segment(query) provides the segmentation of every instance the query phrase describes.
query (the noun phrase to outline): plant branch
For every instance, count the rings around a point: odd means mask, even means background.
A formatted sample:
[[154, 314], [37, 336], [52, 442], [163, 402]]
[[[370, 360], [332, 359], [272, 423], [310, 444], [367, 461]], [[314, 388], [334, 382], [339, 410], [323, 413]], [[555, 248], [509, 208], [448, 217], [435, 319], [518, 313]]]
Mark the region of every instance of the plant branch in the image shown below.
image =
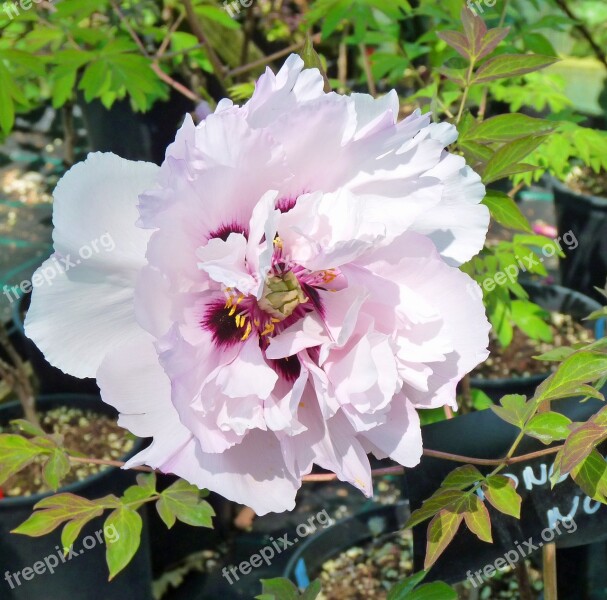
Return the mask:
[[[292, 53], [302, 49], [306, 42], [304, 39], [303, 41], [295, 43], [284, 49], [276, 52], [265, 57], [254, 61], [246, 65], [230, 70], [227, 75], [230, 77], [234, 77], [243, 73], [248, 72], [257, 68], [265, 66], [270, 63]], [[311, 37], [313, 43], [316, 44], [321, 41], [321, 34], [317, 34]]]
[[578, 30], [588, 42], [599, 61], [607, 68], [607, 55], [594, 39], [592, 34], [584, 23], [580, 22], [573, 12], [572, 12], [567, 3], [566, 0], [555, 0], [560, 9], [571, 19], [575, 22], [575, 26]]
[[226, 69], [222, 64], [214, 49], [207, 39], [206, 35], [193, 7], [191, 0], [183, 0], [183, 4], [186, 12], [186, 17], [193, 33], [201, 44], [205, 47], [215, 75], [224, 91], [226, 92], [230, 83], [230, 75], [226, 73]]
[[371, 65], [367, 51], [367, 47], [361, 43], [359, 47], [363, 64], [363, 67], [367, 81], [369, 92], [373, 97], [377, 97], [377, 88]]

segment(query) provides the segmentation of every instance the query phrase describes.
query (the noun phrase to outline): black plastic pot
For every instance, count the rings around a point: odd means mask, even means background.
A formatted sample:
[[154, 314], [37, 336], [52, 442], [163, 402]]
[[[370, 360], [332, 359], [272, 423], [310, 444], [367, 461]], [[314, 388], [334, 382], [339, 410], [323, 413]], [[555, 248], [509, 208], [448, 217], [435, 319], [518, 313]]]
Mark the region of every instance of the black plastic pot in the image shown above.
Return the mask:
[[[74, 547], [74, 552], [64, 564], [61, 559], [60, 528], [47, 536], [33, 538], [9, 533], [31, 515], [35, 504], [50, 494], [41, 494], [37, 496], [0, 499], [0, 597], [4, 600], [105, 600], [113, 599], [151, 600], [151, 571], [146, 513], [142, 511], [144, 526], [141, 547], [130, 565], [109, 584], [104, 545], [96, 535], [103, 529], [103, 519], [97, 519], [85, 527]], [[135, 473], [116, 469], [108, 469], [99, 474], [60, 489], [59, 493], [72, 493], [91, 499], [99, 498], [109, 494], [122, 494], [126, 488], [134, 483]], [[59, 395], [38, 398], [38, 408], [47, 410], [62, 406], [85, 407], [101, 414], [116, 415], [115, 411], [95, 397], [79, 395]], [[19, 403], [11, 403], [0, 407], [0, 422], [5, 423], [22, 416]], [[18, 574], [21, 585], [17, 585], [15, 574]], [[140, 441], [134, 451], [142, 449]]]
[[31, 294], [26, 294], [21, 297], [20, 301], [13, 304], [13, 320], [15, 332], [21, 337], [19, 344], [25, 357], [31, 364], [39, 384], [39, 394], [44, 395], [67, 393], [72, 394], [99, 394], [99, 389], [94, 379], [81, 379], [73, 377], [50, 365], [33, 341], [26, 337], [24, 331], [24, 317], [29, 307], [31, 299]]
[[324, 563], [352, 547], [363, 545], [380, 535], [401, 530], [410, 515], [408, 502], [400, 502], [390, 506], [381, 506], [364, 511], [352, 517], [343, 520], [313, 536], [306, 540], [293, 554], [285, 569], [283, 576], [291, 580], [301, 588], [307, 587], [319, 574]]
[[99, 100], [87, 104], [82, 97], [78, 103], [81, 109], [92, 151], [112, 152], [126, 159], [151, 161], [160, 164], [164, 161], [166, 148], [174, 141], [177, 130], [183, 121], [185, 114], [194, 110], [193, 104], [173, 90], [168, 101], [156, 103], [148, 113], [137, 113], [133, 111], [128, 100], [117, 101], [109, 111]]
[[[529, 294], [531, 300], [546, 310], [555, 311], [572, 316], [576, 320], [580, 321], [594, 311], [599, 309], [602, 305], [595, 300], [579, 292], [555, 285], [545, 285], [529, 282], [525, 282], [524, 287]], [[538, 374], [528, 377], [518, 377], [494, 379], [484, 379], [473, 377], [470, 385], [485, 392], [491, 399], [496, 400], [507, 394], [522, 394], [530, 397], [534, 394], [535, 390], [551, 373], [547, 372], [543, 374]], [[587, 326], [594, 330], [597, 339], [605, 336], [605, 320], [600, 320], [596, 322], [587, 322]]]
[[571, 231], [579, 243], [578, 247], [568, 251], [566, 259], [560, 261], [561, 280], [564, 286], [581, 292], [600, 301], [604, 301], [604, 297], [596, 291], [595, 287], [604, 288], [607, 280], [607, 198], [586, 195], [575, 192], [553, 177], [550, 181], [553, 189], [559, 235], [562, 236]]

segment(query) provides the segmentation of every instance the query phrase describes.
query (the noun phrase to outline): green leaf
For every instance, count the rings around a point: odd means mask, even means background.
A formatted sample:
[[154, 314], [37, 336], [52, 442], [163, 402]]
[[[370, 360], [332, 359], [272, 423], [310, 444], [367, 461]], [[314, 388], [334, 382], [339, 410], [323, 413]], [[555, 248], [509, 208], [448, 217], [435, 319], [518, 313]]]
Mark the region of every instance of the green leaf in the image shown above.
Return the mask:
[[464, 518], [464, 514], [443, 509], [434, 516], [428, 527], [426, 553], [424, 564], [424, 569], [428, 569], [434, 564], [450, 543], [457, 532], [461, 523]]
[[64, 493], [45, 498], [36, 504], [34, 514], [12, 532], [15, 533], [35, 537], [40, 537], [53, 531], [63, 523], [67, 521], [91, 520], [103, 514], [103, 507], [94, 502], [69, 493]]
[[536, 136], [521, 138], [508, 143], [498, 149], [488, 162], [483, 173], [483, 182], [487, 184], [503, 178], [515, 173], [522, 172], [526, 170], [533, 170], [538, 167], [519, 163], [533, 152], [545, 141], [545, 137], [537, 134]]
[[547, 322], [548, 314], [537, 305], [526, 300], [514, 300], [511, 304], [511, 315], [513, 321], [530, 339], [541, 340], [550, 344], [553, 340], [553, 336], [552, 329]]
[[489, 513], [485, 505], [475, 493], [468, 496], [468, 498], [463, 513], [465, 522], [467, 526], [480, 540], [488, 543], [492, 543], [491, 522]]
[[503, 513], [514, 517], [520, 520], [520, 512], [522, 500], [516, 491], [514, 481], [508, 477], [499, 475], [495, 475], [487, 478], [487, 483], [483, 487], [483, 491], [488, 501], [499, 511]]
[[528, 55], [520, 54], [503, 54], [487, 60], [476, 72], [473, 78], [473, 84], [485, 83], [499, 79], [515, 77], [540, 70], [558, 61], [558, 58], [532, 54]]
[[479, 389], [474, 388], [471, 390], [472, 404], [473, 408], [478, 411], [488, 409], [495, 404], [494, 403], [491, 398], [483, 391]]
[[533, 357], [537, 360], [544, 361], [557, 362], [561, 362], [570, 356], [575, 353], [575, 349], [570, 347], [558, 347], [560, 348], [555, 348], [543, 354]]
[[513, 394], [504, 396], [500, 400], [501, 406], [492, 405], [491, 409], [503, 420], [522, 429], [529, 418], [533, 413], [536, 405], [532, 402], [527, 402], [526, 397], [522, 395]]
[[20, 435], [12, 434], [2, 434], [0, 437], [0, 486], [10, 477], [24, 468], [40, 455], [48, 452], [48, 451]]
[[55, 491], [59, 488], [60, 484], [70, 471], [71, 467], [70, 461], [66, 453], [57, 447], [53, 452], [43, 468], [43, 475], [44, 479], [51, 489]]
[[123, 506], [113, 511], [108, 517], [104, 526], [105, 532], [112, 527], [116, 535], [109, 539], [107, 534], [105, 535], [106, 547], [106, 558], [110, 573], [110, 581], [125, 568], [126, 568], [133, 558], [140, 546], [143, 521], [138, 512], [127, 507]]
[[469, 55], [475, 59], [479, 56], [484, 38], [487, 31], [487, 27], [483, 19], [479, 16], [471, 11], [468, 7], [464, 6], [461, 12], [461, 18], [465, 34], [468, 41]]
[[464, 59], [471, 60], [471, 55], [467, 38], [462, 32], [445, 30], [443, 31], [439, 31], [436, 35], [459, 53]]
[[471, 465], [464, 465], [453, 470], [446, 476], [441, 485], [441, 488], [450, 488], [460, 490], [462, 490], [484, 479], [484, 477], [478, 469]]
[[570, 433], [569, 427], [573, 421], [561, 414], [553, 412], [545, 412], [536, 415], [530, 420], [525, 430], [526, 434], [538, 439], [545, 444], [549, 444], [555, 441], [566, 439]]
[[603, 441], [607, 438], [607, 428], [603, 425], [596, 422], [594, 418], [580, 425], [572, 431], [565, 442], [564, 446], [558, 453], [555, 461], [554, 474], [558, 473], [557, 480], [563, 473], [569, 473], [578, 465]]
[[320, 580], [315, 580], [308, 586], [304, 592], [301, 597], [302, 600], [316, 600], [320, 594], [322, 590], [322, 586]]
[[424, 501], [421, 507], [413, 512], [404, 527], [406, 529], [411, 528], [418, 524], [435, 515], [441, 510], [450, 505], [456, 506], [460, 504], [465, 500], [466, 494], [460, 490], [452, 489], [448, 489], [439, 488], [431, 497]]
[[410, 576], [394, 585], [388, 593], [387, 600], [405, 600], [409, 598], [409, 595], [418, 584], [424, 579], [428, 572], [423, 570]]
[[11, 424], [18, 427], [23, 432], [27, 434], [32, 436], [36, 436], [45, 437], [47, 434], [39, 427], [33, 424], [29, 421], [25, 419], [17, 419], [11, 421]]
[[271, 579], [261, 580], [262, 586], [262, 594], [266, 594], [278, 600], [297, 600], [299, 597], [298, 589], [290, 580], [283, 578]]
[[577, 466], [572, 470], [571, 475], [577, 484], [585, 494], [594, 499], [603, 503], [607, 504], [607, 463], [602, 455], [596, 450], [592, 450], [592, 452]]
[[482, 59], [491, 53], [498, 46], [500, 42], [504, 40], [510, 31], [510, 27], [489, 29], [482, 39], [477, 59]]
[[596, 381], [607, 374], [607, 355], [596, 352], [586, 352], [580, 351], [567, 358], [560, 366], [557, 371], [538, 387], [536, 393], [536, 401], [540, 401], [559, 398], [576, 390], [579, 385]]
[[307, 35], [304, 46], [301, 51], [300, 55], [304, 63], [304, 67], [308, 69], [318, 69], [323, 78], [325, 83], [324, 90], [326, 93], [331, 92], [331, 87], [325, 70], [321, 60], [313, 45], [313, 43], [310, 35]]
[[196, 13], [201, 16], [215, 22], [228, 29], [240, 29], [240, 25], [238, 21], [228, 15], [225, 10], [215, 6], [206, 5], [202, 5], [195, 8]]
[[170, 528], [174, 522], [173, 517], [169, 516], [171, 514], [179, 520], [192, 526], [213, 528], [212, 517], [216, 515], [210, 504], [200, 498], [201, 491], [194, 486], [182, 480], [179, 480], [161, 493], [161, 497], [157, 503], [157, 509], [161, 517], [165, 523]]
[[529, 117], [523, 114], [517, 113], [496, 116], [479, 123], [466, 133], [465, 139], [481, 143], [488, 143], [509, 142], [518, 139], [528, 137], [535, 134], [546, 134], [552, 132], [556, 127], [555, 123], [547, 120]]
[[517, 230], [532, 232], [532, 229], [527, 219], [520, 210], [515, 202], [507, 195], [494, 190], [488, 190], [487, 194], [482, 202], [488, 207], [494, 220], [506, 227]]
[[434, 582], [432, 583], [424, 584], [412, 592], [407, 598], [407, 600], [458, 600], [457, 592], [450, 586], [443, 582]]

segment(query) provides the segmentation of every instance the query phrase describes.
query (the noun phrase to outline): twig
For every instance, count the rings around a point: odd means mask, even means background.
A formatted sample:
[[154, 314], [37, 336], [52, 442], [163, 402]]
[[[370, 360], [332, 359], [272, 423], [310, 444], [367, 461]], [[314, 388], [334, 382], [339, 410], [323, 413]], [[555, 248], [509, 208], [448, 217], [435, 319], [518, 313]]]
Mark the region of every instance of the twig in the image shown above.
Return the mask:
[[607, 67], [607, 55], [594, 39], [591, 33], [583, 22], [582, 24], [568, 6], [566, 0], [556, 0], [556, 3], [568, 17], [576, 22], [574, 26], [578, 29], [591, 46], [597, 58], [601, 62]]
[[202, 97], [174, 79], [171, 76], [164, 72], [157, 62], [152, 62], [151, 67], [152, 69], [160, 79], [166, 83], [171, 87], [193, 102], [198, 103], [202, 101]]
[[371, 65], [367, 51], [367, 47], [363, 43], [359, 44], [359, 51], [360, 49], [363, 65], [363, 67], [367, 81], [369, 92], [373, 97], [377, 97], [377, 88]]
[[22, 406], [25, 418], [33, 424], [39, 427], [40, 423], [35, 408], [35, 398], [34, 393], [25, 364], [13, 345], [4, 324], [0, 321], [0, 348], [4, 349], [13, 364], [12, 366], [2, 360], [2, 370], [6, 373], [7, 383], [9, 378]]
[[62, 120], [64, 132], [64, 158], [65, 162], [68, 166], [72, 166], [75, 162], [75, 155], [76, 135], [74, 125], [73, 110], [73, 106], [71, 102], [67, 102], [62, 108]]
[[[304, 39], [303, 41], [295, 43], [284, 49], [252, 62], [246, 65], [228, 71], [228, 76], [233, 77], [250, 71], [268, 64], [285, 56], [303, 48], [306, 42]], [[321, 34], [317, 34], [311, 37], [314, 44], [321, 42]]]
[[219, 59], [214, 49], [208, 40], [201, 24], [197, 17], [196, 13], [192, 4], [191, 0], [183, 0], [183, 4], [186, 12], [186, 17], [193, 33], [201, 44], [205, 47], [215, 75], [222, 88], [227, 92], [228, 87], [230, 83], [229, 74], [226, 77], [226, 70]]
[[544, 545], [542, 549], [543, 561], [544, 599], [547, 600], [557, 600], [558, 596], [557, 589], [556, 549], [556, 545], [553, 543], [549, 543]]

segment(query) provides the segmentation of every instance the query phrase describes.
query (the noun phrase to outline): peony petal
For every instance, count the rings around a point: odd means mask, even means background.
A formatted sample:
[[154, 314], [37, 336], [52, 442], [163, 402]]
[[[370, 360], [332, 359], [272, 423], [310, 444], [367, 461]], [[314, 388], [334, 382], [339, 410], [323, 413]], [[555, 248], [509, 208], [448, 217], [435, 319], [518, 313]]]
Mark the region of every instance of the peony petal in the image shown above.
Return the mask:
[[[51, 364], [77, 377], [94, 377], [104, 357], [109, 350], [132, 339], [140, 329], [135, 319], [133, 300], [136, 278], [145, 261], [144, 256], [150, 233], [136, 227], [138, 195], [153, 184], [158, 170], [155, 165], [125, 161], [113, 155], [91, 154], [85, 162], [75, 166], [60, 182], [55, 193], [54, 217], [55, 227], [54, 235], [56, 254], [44, 263], [33, 277], [34, 291], [25, 324], [26, 335], [36, 343]], [[87, 259], [81, 249], [96, 247], [100, 250]], [[111, 244], [102, 245], [111, 239]]]

